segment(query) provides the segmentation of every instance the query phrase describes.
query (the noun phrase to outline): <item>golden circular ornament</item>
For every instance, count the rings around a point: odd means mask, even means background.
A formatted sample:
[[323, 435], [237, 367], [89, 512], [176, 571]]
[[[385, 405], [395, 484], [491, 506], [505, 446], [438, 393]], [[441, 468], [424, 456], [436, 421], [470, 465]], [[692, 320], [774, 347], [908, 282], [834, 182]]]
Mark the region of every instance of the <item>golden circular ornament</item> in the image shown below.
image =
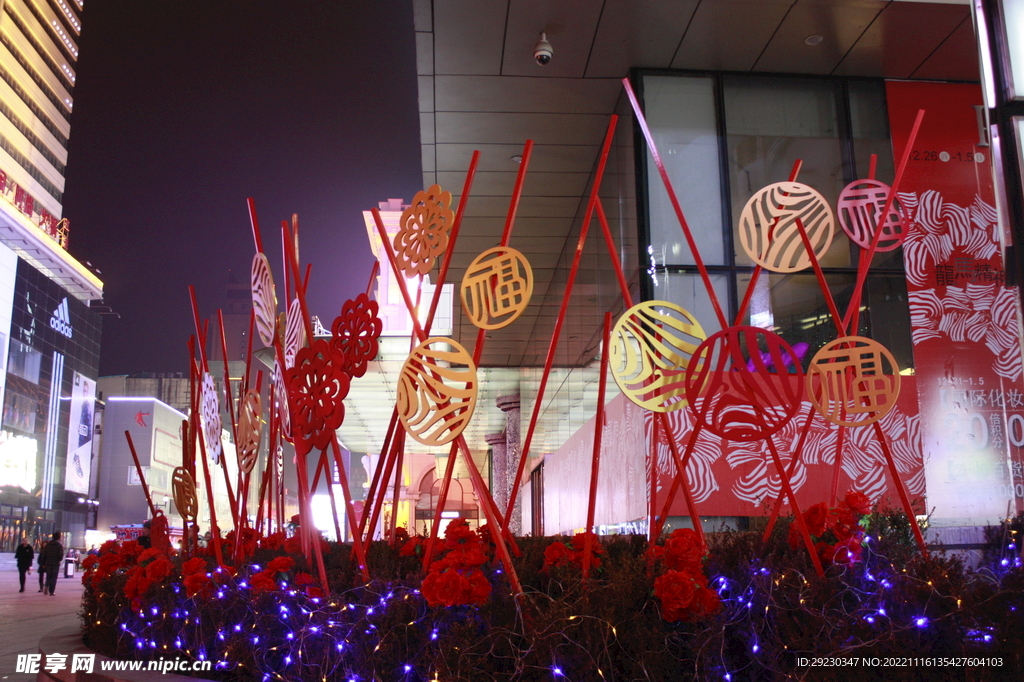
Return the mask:
[[[470, 421], [477, 401], [478, 385], [477, 370], [473, 359], [461, 345], [448, 338], [432, 337], [425, 340], [411, 352], [400, 373], [397, 401], [398, 414], [409, 435], [424, 445], [437, 446], [449, 443], [461, 434]], [[449, 346], [452, 350], [445, 350], [442, 346]]]
[[257, 460], [263, 424], [262, 408], [260, 395], [250, 388], [245, 394], [240, 404], [238, 431], [238, 444], [237, 453], [239, 469], [245, 473], [251, 472]]
[[808, 394], [817, 411], [829, 422], [843, 426], [860, 426], [870, 424], [882, 418], [894, 407], [900, 391], [901, 378], [895, 358], [886, 348], [874, 340], [857, 336], [846, 336], [832, 341], [817, 352], [811, 361], [806, 377]]
[[512, 323], [528, 306], [533, 292], [533, 274], [529, 263], [522, 253], [510, 247], [499, 246], [487, 250], [477, 256], [467, 269], [461, 284], [460, 293], [464, 312], [479, 329], [499, 329]]
[[755, 263], [773, 272], [790, 273], [806, 269], [812, 262], [802, 239], [797, 222], [802, 224], [814, 253], [820, 261], [831, 244], [835, 229], [835, 219], [831, 208], [823, 196], [808, 185], [795, 182], [778, 182], [763, 188], [749, 199], [740, 216], [739, 235], [742, 248]]
[[275, 334], [277, 300], [271, 271], [268, 260], [263, 253], [256, 253], [253, 258], [251, 272], [251, 283], [253, 307], [255, 315], [255, 327], [261, 339], [266, 346], [273, 345]]
[[679, 306], [665, 301], [646, 301], [633, 306], [620, 317], [611, 331], [609, 352], [611, 373], [620, 389], [632, 402], [646, 409], [659, 412], [670, 412], [686, 406], [684, 374], [686, 366], [692, 354], [706, 338], [704, 330], [693, 315]]
[[198, 509], [198, 500], [195, 482], [188, 470], [182, 467], [177, 467], [173, 470], [172, 479], [172, 490], [173, 500], [178, 513], [182, 517], [184, 524], [189, 525], [195, 522]]
[[407, 277], [422, 276], [430, 271], [435, 261], [447, 248], [449, 236], [454, 220], [454, 211], [450, 208], [452, 201], [451, 193], [443, 190], [439, 185], [432, 185], [428, 190], [417, 192], [410, 205], [401, 215], [398, 232], [393, 239], [393, 244], [398, 267]]

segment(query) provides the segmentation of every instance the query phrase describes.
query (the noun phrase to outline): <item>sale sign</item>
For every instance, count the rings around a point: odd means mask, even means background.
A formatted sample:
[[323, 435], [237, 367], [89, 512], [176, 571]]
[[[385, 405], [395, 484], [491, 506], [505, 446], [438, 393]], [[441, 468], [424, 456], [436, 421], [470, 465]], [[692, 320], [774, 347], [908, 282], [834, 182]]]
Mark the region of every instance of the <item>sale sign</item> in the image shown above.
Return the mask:
[[996, 209], [990, 153], [980, 111], [983, 101], [979, 85], [889, 81], [886, 87], [894, 157], [900, 159], [919, 108], [926, 112], [897, 196], [908, 223], [904, 254], [912, 329], [928, 509], [934, 509], [933, 525], [985, 525], [1024, 508], [1024, 475], [1021, 448], [1024, 444], [1024, 375], [1021, 354], [1018, 289], [1005, 286], [1001, 236]]

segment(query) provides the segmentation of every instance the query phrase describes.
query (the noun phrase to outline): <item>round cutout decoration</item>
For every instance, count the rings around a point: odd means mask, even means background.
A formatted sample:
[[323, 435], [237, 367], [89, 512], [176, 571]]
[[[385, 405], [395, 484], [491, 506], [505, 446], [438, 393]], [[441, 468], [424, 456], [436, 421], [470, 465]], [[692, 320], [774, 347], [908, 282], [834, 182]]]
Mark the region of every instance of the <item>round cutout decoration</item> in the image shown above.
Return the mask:
[[[891, 189], [887, 184], [871, 179], [861, 179], [853, 182], [846, 186], [840, 195], [837, 206], [838, 219], [841, 227], [852, 241], [864, 249], [870, 249], [878, 224], [879, 217], [884, 208]], [[907, 235], [907, 225], [898, 200], [894, 200], [889, 213], [881, 227], [881, 232], [876, 251], [885, 252], [895, 250], [903, 243]]]
[[803, 226], [813, 251], [819, 260], [827, 251], [834, 237], [835, 222], [832, 210], [823, 196], [808, 185], [795, 182], [778, 182], [763, 188], [749, 199], [740, 216], [739, 235], [742, 248], [755, 263], [773, 272], [790, 273], [806, 269], [812, 262], [801, 236], [798, 221]]
[[222, 449], [221, 437], [222, 433], [222, 425], [218, 394], [214, 380], [210, 372], [205, 372], [203, 378], [201, 389], [201, 398], [200, 413], [206, 450], [207, 454], [215, 464], [219, 462]]
[[450, 192], [445, 191], [438, 185], [432, 185], [428, 190], [417, 192], [408, 208], [402, 213], [399, 223], [399, 230], [392, 241], [398, 267], [408, 277], [423, 276], [431, 270], [435, 261], [447, 249], [449, 234], [454, 222], [454, 212], [451, 208], [452, 196]]
[[195, 482], [188, 470], [182, 467], [177, 467], [173, 470], [172, 479], [172, 494], [174, 503], [178, 513], [187, 526], [195, 523], [198, 510], [198, 500]]
[[263, 422], [261, 400], [260, 395], [255, 391], [251, 389], [246, 392], [240, 405], [238, 429], [238, 441], [237, 454], [239, 469], [245, 473], [251, 472], [258, 458], [258, 452], [262, 431]]
[[531, 299], [533, 287], [533, 275], [531, 266], [523, 254], [516, 249], [499, 246], [487, 250], [477, 256], [467, 269], [461, 284], [460, 293], [464, 312], [479, 329], [499, 329], [512, 323], [527, 307]]
[[646, 301], [633, 306], [620, 317], [611, 331], [609, 353], [611, 373], [620, 389], [632, 402], [645, 409], [660, 412], [674, 411], [686, 406], [684, 371], [689, 358], [706, 336], [704, 330], [693, 315], [675, 304], [663, 301]]
[[694, 414], [706, 429], [726, 440], [748, 442], [767, 438], [785, 426], [799, 410], [804, 386], [803, 370], [797, 353], [778, 335], [760, 328], [748, 326], [734, 326], [716, 333], [703, 342], [693, 354], [686, 368], [686, 397]]
[[409, 435], [422, 444], [429, 446], [439, 446], [449, 443], [460, 435], [471, 419], [477, 401], [478, 385], [477, 370], [472, 358], [460, 344], [448, 338], [432, 337], [425, 340], [411, 352], [400, 373], [397, 401], [398, 414]]
[[266, 257], [263, 253], [256, 253], [253, 258], [251, 272], [251, 281], [252, 297], [256, 329], [261, 339], [266, 346], [272, 346], [275, 338], [276, 312], [277, 302], [274, 284], [270, 267]]
[[874, 340], [857, 336], [847, 336], [832, 341], [817, 352], [812, 360], [807, 373], [807, 390], [814, 407], [829, 422], [844, 426], [860, 426], [870, 424], [882, 418], [894, 407], [900, 391], [901, 377], [895, 358], [886, 348]]

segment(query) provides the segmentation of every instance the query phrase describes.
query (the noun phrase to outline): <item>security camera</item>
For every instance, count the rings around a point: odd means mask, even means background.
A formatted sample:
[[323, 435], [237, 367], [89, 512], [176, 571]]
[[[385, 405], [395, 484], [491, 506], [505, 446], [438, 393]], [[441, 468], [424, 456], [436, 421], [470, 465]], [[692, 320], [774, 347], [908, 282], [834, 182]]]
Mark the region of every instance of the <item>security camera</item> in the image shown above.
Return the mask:
[[550, 62], [553, 55], [553, 50], [551, 45], [546, 38], [546, 33], [541, 33], [541, 38], [534, 48], [534, 59], [539, 66], [545, 66]]

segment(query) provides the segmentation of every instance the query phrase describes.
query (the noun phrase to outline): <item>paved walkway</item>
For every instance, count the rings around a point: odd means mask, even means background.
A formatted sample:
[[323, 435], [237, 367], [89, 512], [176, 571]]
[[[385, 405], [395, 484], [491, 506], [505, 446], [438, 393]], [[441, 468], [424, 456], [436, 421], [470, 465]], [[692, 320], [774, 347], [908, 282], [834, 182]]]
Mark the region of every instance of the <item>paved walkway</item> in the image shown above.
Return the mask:
[[17, 654], [38, 653], [38, 642], [43, 635], [57, 628], [78, 625], [82, 590], [80, 573], [73, 578], [59, 577], [54, 597], [38, 593], [38, 576], [35, 565], [32, 573], [27, 579], [25, 593], [19, 593], [18, 573], [13, 553], [0, 553], [0, 680], [8, 682], [34, 682], [35, 675], [15, 673]]

